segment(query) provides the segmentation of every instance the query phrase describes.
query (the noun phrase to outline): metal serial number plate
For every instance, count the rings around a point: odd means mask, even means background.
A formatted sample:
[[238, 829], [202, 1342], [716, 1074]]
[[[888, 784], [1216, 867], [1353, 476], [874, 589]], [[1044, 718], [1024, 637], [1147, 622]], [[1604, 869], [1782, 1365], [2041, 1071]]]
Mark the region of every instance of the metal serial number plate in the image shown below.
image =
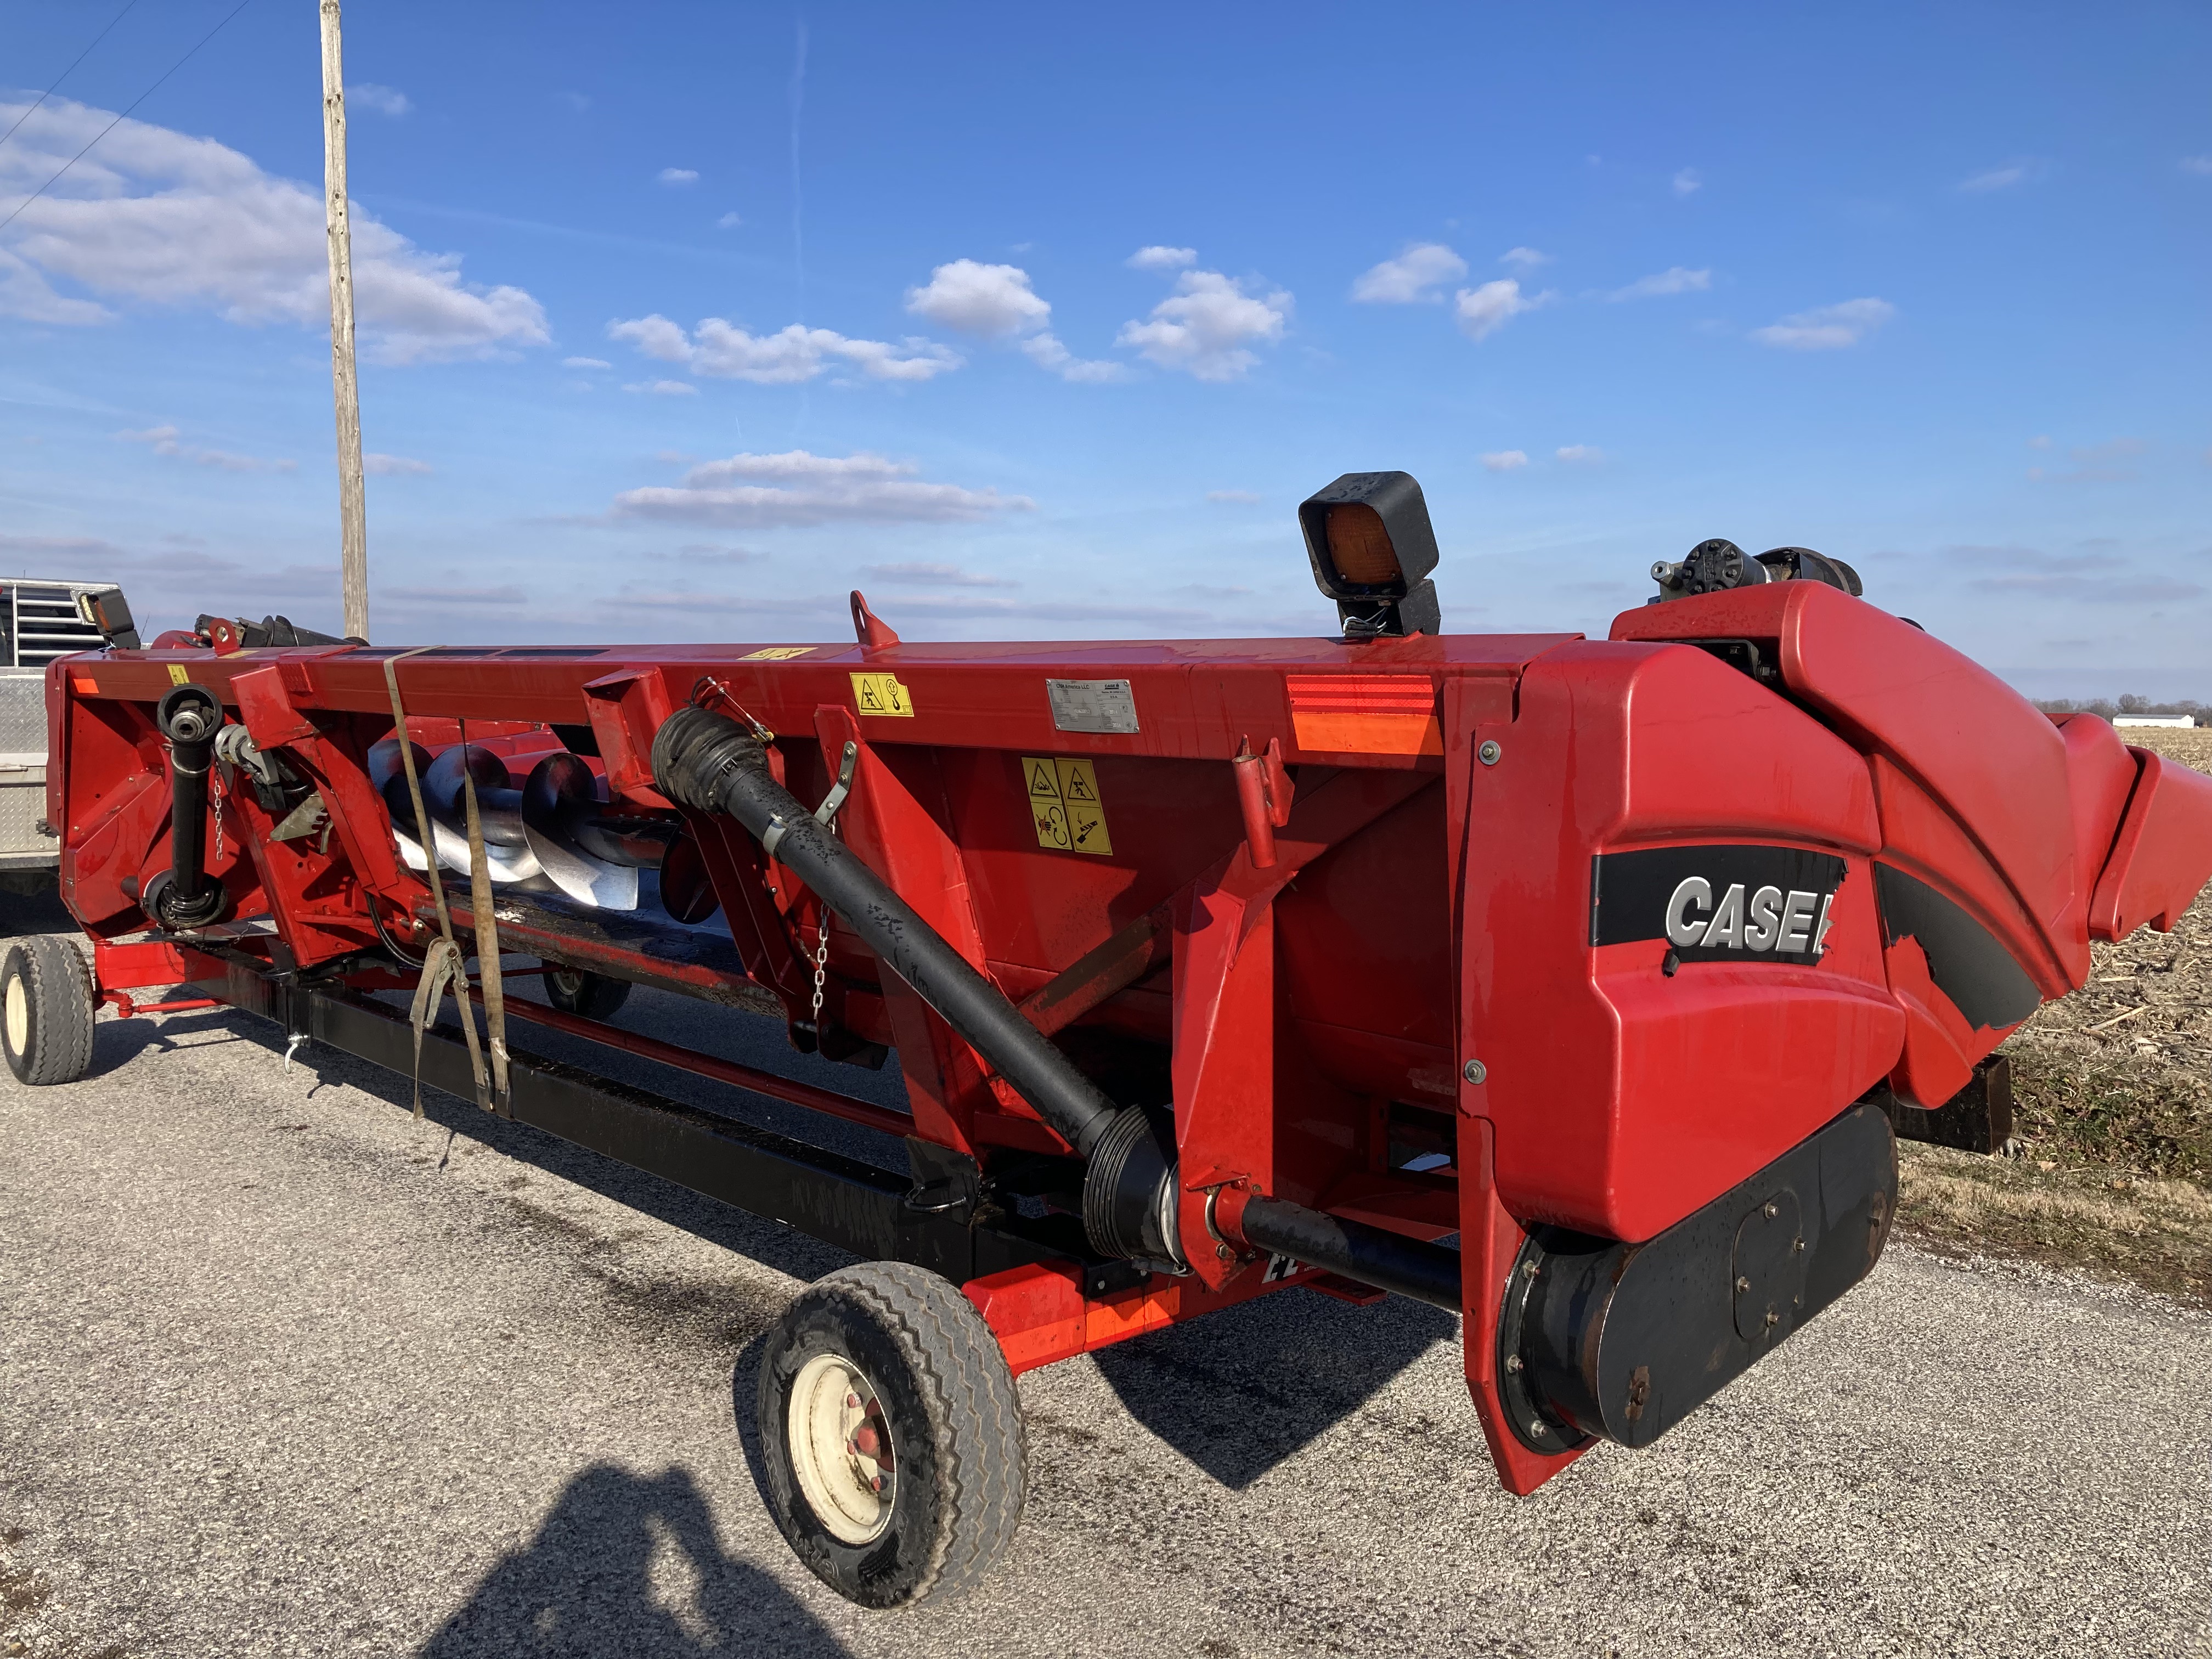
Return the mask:
[[1132, 687], [1127, 679], [1085, 680], [1048, 679], [1047, 687], [1055, 726], [1060, 731], [1097, 733], [1136, 733], [1139, 729]]

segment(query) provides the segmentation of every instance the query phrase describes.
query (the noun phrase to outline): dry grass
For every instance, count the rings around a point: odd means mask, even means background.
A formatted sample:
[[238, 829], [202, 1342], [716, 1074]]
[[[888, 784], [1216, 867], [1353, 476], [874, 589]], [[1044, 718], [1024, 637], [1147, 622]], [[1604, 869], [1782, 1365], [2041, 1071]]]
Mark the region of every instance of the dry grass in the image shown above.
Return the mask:
[[[1941, 1248], [2012, 1254], [2092, 1269], [2191, 1300], [2212, 1301], [2212, 899], [2200, 898], [2169, 935], [2142, 930], [2120, 945], [2094, 946], [2091, 980], [2073, 995], [2044, 1007], [2003, 1045], [2013, 1062], [2020, 1157], [1990, 1159], [1911, 1145], [1904, 1150], [1899, 1221], [1907, 1231]], [[2212, 772], [2212, 729], [2130, 732], [2127, 738], [2203, 771]]]

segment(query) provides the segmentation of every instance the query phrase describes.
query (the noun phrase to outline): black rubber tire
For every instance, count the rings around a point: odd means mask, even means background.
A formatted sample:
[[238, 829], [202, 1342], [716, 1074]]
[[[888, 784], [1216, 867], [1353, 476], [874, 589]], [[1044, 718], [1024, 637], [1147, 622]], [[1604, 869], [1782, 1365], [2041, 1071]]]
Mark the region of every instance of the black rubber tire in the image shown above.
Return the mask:
[[90, 969], [81, 950], [69, 939], [42, 934], [15, 942], [0, 962], [0, 1048], [14, 1076], [21, 1083], [36, 1086], [70, 1083], [83, 1078], [93, 1059], [95, 1005]]
[[548, 962], [544, 980], [548, 1003], [562, 1012], [604, 1021], [608, 1020], [624, 1005], [633, 988], [630, 982]]
[[[935, 1273], [906, 1263], [873, 1262], [840, 1270], [811, 1285], [790, 1305], [764, 1341], [757, 1395], [763, 1492], [773, 1517], [802, 1563], [849, 1601], [874, 1609], [905, 1608], [962, 1594], [986, 1578], [1007, 1551], [1018, 1526], [1025, 1493], [1025, 1431], [1011, 1371], [988, 1323], [954, 1285]], [[881, 1400], [896, 1463], [890, 1517], [878, 1535], [860, 1545], [848, 1544], [830, 1531], [802, 1491], [790, 1443], [793, 1389], [808, 1362], [827, 1352], [858, 1366]]]

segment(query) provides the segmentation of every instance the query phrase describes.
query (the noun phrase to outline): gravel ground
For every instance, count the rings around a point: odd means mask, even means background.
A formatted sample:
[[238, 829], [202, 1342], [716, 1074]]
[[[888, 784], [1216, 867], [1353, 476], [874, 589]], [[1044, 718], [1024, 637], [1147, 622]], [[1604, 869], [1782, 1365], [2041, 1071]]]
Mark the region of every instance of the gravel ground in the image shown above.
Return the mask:
[[[0, 1653], [62, 1656], [921, 1654], [1889, 1655], [2212, 1653], [2212, 1317], [2175, 1304], [2030, 1267], [1893, 1251], [1871, 1281], [1653, 1450], [1601, 1449], [1527, 1501], [1497, 1489], [1466, 1401], [1453, 1322], [1406, 1302], [1363, 1310], [1294, 1292], [1024, 1378], [1032, 1446], [1030, 1504], [1011, 1564], [976, 1597], [938, 1611], [877, 1616], [847, 1607], [797, 1567], [759, 1506], [732, 1399], [750, 1400], [749, 1345], [800, 1284], [842, 1261], [823, 1247], [434, 1096], [417, 1124], [402, 1082], [326, 1050], [284, 1072], [267, 1025], [222, 1011], [102, 1025], [94, 1077], [65, 1088], [0, 1091]], [[623, 1022], [702, 1042], [700, 1006], [641, 993]], [[765, 1064], [779, 1039], [732, 1016], [714, 1045]], [[726, 1109], [744, 1097], [641, 1071], [640, 1079]]]

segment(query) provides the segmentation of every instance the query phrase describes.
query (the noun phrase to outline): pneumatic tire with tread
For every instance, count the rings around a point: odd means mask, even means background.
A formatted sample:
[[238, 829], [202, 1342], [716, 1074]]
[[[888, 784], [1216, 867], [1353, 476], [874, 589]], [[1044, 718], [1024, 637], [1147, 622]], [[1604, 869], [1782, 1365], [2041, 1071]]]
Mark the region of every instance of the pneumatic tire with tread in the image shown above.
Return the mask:
[[88, 1072], [93, 1055], [95, 1006], [90, 969], [81, 950], [68, 938], [42, 935], [15, 941], [0, 961], [0, 1048], [15, 1078], [27, 1085], [46, 1085], [75, 1082]]
[[548, 962], [544, 981], [548, 1004], [562, 1012], [602, 1021], [609, 1020], [624, 1005], [633, 988], [630, 982]]
[[[1009, 1547], [1018, 1525], [1025, 1492], [1025, 1431], [1012, 1374], [990, 1326], [957, 1287], [940, 1276], [909, 1264], [876, 1261], [834, 1272], [802, 1291], [766, 1336], [757, 1391], [763, 1494], [781, 1531], [807, 1567], [847, 1599], [874, 1609], [901, 1608], [963, 1592], [987, 1577]], [[887, 1428], [892, 1457], [882, 1463], [809, 1456], [808, 1401], [820, 1397], [826, 1367], [830, 1410], [848, 1400], [858, 1422], [865, 1394], [868, 1424]], [[821, 1500], [824, 1468], [831, 1477], [875, 1473], [888, 1498], [872, 1516], [865, 1485], [846, 1486], [860, 1501], [842, 1511]]]

